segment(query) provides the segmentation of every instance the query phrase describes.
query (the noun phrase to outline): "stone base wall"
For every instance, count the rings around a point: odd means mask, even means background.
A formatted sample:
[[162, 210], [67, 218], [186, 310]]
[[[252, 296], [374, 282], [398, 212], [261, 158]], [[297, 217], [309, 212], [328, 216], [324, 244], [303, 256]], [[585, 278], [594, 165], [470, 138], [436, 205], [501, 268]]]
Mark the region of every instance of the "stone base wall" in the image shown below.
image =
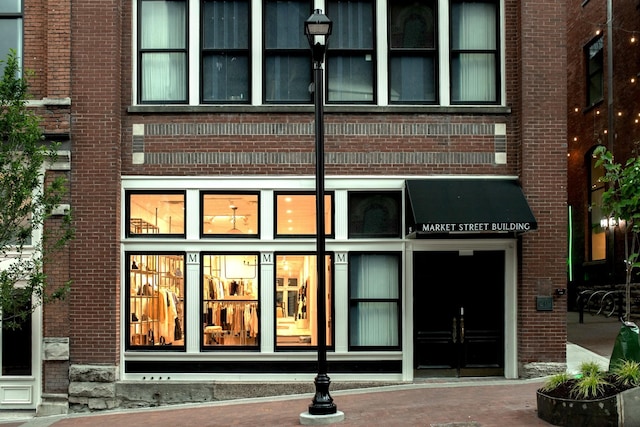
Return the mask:
[[520, 378], [526, 379], [533, 378], [537, 378], [557, 374], [566, 371], [567, 367], [566, 363], [552, 362], [531, 362], [533, 363], [521, 364], [519, 370]]

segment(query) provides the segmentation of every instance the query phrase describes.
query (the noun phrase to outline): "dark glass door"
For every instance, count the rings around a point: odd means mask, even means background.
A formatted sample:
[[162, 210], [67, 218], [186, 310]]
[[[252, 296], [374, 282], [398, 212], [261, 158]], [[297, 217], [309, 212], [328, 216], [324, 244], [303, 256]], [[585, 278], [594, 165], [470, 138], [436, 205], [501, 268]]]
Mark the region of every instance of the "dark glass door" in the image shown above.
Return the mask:
[[504, 251], [450, 251], [446, 252], [414, 252], [414, 362], [417, 376], [477, 376], [504, 375]]

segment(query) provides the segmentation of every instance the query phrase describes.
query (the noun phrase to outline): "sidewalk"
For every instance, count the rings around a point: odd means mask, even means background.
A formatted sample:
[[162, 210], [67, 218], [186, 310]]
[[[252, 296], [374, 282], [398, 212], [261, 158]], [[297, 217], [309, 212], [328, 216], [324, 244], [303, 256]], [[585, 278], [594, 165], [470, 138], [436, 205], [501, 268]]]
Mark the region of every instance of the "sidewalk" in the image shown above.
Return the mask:
[[[331, 394], [339, 410], [345, 413], [345, 420], [335, 425], [347, 427], [356, 426], [492, 427], [550, 426], [545, 422], [537, 418], [535, 393], [545, 379], [511, 380], [485, 378], [481, 379], [436, 379], [418, 383], [368, 389], [333, 391]], [[190, 426], [299, 426], [299, 415], [307, 410], [313, 396], [294, 395], [189, 405], [184, 405], [83, 415], [79, 414], [37, 418], [15, 414], [13, 420], [0, 412], [0, 427], [109, 427], [124, 426], [128, 427], [149, 426], [159, 427]], [[581, 344], [567, 343], [567, 370], [574, 373], [583, 361], [595, 361], [606, 369], [619, 324], [615, 320], [585, 316], [585, 324], [578, 324], [576, 316], [568, 318], [568, 334]]]

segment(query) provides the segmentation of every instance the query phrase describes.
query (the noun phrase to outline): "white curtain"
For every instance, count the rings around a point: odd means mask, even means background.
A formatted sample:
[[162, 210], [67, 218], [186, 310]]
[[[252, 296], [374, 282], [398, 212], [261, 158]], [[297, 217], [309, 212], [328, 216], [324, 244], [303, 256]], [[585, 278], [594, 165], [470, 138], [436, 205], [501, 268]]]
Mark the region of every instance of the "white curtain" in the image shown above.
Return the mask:
[[454, 20], [452, 24], [453, 28], [452, 37], [452, 48], [457, 51], [474, 50], [495, 51], [491, 53], [460, 53], [454, 60], [453, 68], [456, 73], [453, 79], [457, 79], [458, 89], [453, 96], [453, 100], [464, 101], [496, 101], [496, 9], [494, 4], [488, 3], [473, 2], [455, 4], [453, 11]]
[[352, 305], [350, 315], [351, 320], [350, 343], [354, 346], [397, 346], [399, 342], [398, 308], [399, 290], [399, 257], [392, 255], [365, 254], [353, 256], [350, 262], [350, 279]]
[[184, 50], [186, 46], [186, 18], [184, 2], [164, 1], [144, 1], [141, 6], [141, 24], [140, 47], [143, 51], [141, 63], [142, 77], [142, 101], [161, 101], [186, 100], [186, 52], [144, 52], [144, 50], [155, 49], [169, 49]]

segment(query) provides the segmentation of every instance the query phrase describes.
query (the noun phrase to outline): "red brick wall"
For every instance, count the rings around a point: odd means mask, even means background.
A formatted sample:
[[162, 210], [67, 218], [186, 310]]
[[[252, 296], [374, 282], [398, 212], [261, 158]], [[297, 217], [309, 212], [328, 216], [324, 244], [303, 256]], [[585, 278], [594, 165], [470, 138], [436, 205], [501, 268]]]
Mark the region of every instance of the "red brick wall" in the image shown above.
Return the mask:
[[71, 276], [73, 281], [71, 298], [70, 319], [71, 363], [118, 363], [120, 321], [119, 231], [120, 123], [120, 62], [121, 24], [120, 7], [123, 2], [114, 0], [74, 1], [71, 9], [72, 47], [71, 74], [73, 106], [72, 110], [73, 150], [72, 194], [76, 235], [71, 248], [74, 267]]
[[555, 288], [566, 288], [566, 187], [567, 183], [566, 104], [566, 34], [564, 30], [566, 21], [566, 2], [554, 0], [520, 1], [519, 17], [520, 25], [519, 39], [521, 58], [519, 72], [521, 79], [519, 86], [519, 112], [521, 119], [521, 175], [523, 187], [538, 222], [538, 231], [523, 236], [521, 276], [519, 292], [519, 357], [521, 362], [538, 361], [563, 361], [566, 350], [566, 297], [554, 297], [554, 312], [537, 312], [535, 299], [536, 295], [552, 295]]

